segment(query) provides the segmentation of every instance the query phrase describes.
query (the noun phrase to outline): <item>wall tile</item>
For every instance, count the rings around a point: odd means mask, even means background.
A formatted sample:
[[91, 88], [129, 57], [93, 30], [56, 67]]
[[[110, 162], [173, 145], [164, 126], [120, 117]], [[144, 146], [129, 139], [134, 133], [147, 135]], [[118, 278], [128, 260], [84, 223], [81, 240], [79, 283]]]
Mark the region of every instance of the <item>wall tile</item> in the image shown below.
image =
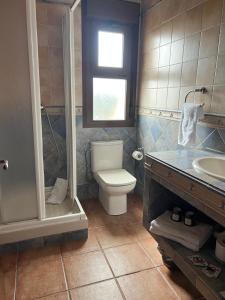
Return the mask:
[[62, 48], [62, 26], [58, 26], [48, 25], [47, 31], [48, 33], [48, 43], [49, 47], [53, 47]]
[[202, 25], [203, 29], [206, 28], [220, 24], [221, 20], [222, 9], [223, 5], [223, 0], [208, 0], [203, 6]]
[[185, 19], [185, 35], [189, 35], [195, 33], [195, 32], [199, 32], [201, 30], [202, 22], [201, 24], [202, 14], [202, 6], [198, 6], [194, 8], [188, 11], [187, 11]]
[[225, 54], [225, 23], [224, 23], [222, 24], [221, 25], [220, 37], [219, 46], [219, 54]]
[[166, 107], [167, 97], [167, 88], [161, 88], [157, 90], [157, 101], [156, 106], [159, 108], [164, 108]]
[[161, 26], [160, 39], [160, 46], [167, 44], [171, 42], [172, 30], [172, 22], [170, 22], [172, 21], [168, 22]]
[[219, 55], [217, 65], [216, 75], [215, 80], [215, 84], [224, 84], [225, 82], [225, 55]]
[[155, 31], [150, 31], [145, 28], [143, 28], [143, 37], [142, 35], [143, 44], [142, 49], [143, 53], [149, 52], [153, 49], [159, 47], [160, 43], [160, 31], [159, 29], [153, 30]]
[[40, 47], [38, 48], [39, 60], [39, 65], [41, 69], [43, 67], [44, 68], [48, 67], [49, 63], [49, 56], [48, 47]]
[[168, 66], [170, 61], [170, 54], [171, 48], [171, 44], [168, 44], [160, 47], [159, 60], [159, 67]]
[[140, 101], [140, 107], [156, 107], [156, 105], [157, 89], [143, 89], [141, 90]]
[[47, 25], [48, 24], [47, 9], [47, 5], [43, 3], [39, 2], [36, 3], [36, 8], [37, 20], [39, 24], [43, 24]]
[[218, 48], [219, 30], [220, 29], [219, 26], [217, 26], [202, 32], [200, 44], [200, 50], [199, 57], [201, 58], [217, 55]]
[[176, 110], [178, 106], [179, 102], [180, 87], [178, 88], [168, 88], [167, 103], [167, 109], [169, 109]]
[[172, 43], [171, 47], [171, 51], [170, 64], [175, 64], [180, 63], [182, 62], [183, 54], [184, 43], [184, 39], [182, 39]]
[[157, 88], [158, 84], [158, 68], [154, 68], [156, 69], [142, 70], [142, 71], [140, 75], [141, 79], [141, 85], [145, 88]]
[[65, 15], [67, 6], [65, 5], [60, 5], [54, 4], [54, 6], [52, 5], [48, 5], [47, 13], [48, 17], [48, 24], [51, 25], [57, 25], [61, 23], [62, 23], [63, 16]]
[[214, 81], [216, 64], [216, 59], [218, 59], [214, 56], [212, 56], [212, 57], [200, 59], [198, 62], [197, 77], [196, 81], [197, 85], [212, 85]]
[[180, 86], [181, 77], [182, 65], [183, 64], [178, 64], [170, 66], [169, 75], [169, 87], [176, 87]]
[[55, 67], [63, 66], [63, 53], [62, 49], [53, 47], [49, 47], [48, 49], [49, 55], [49, 66], [54, 68]]
[[165, 67], [163, 67], [158, 69], [158, 88], [168, 87], [169, 70], [169, 66]]
[[181, 14], [183, 15], [177, 16], [177, 17], [173, 19], [172, 24], [172, 29], [173, 27], [172, 34], [172, 41], [175, 41], [183, 38], [184, 36], [185, 28], [185, 24], [184, 20], [185, 18], [185, 14]]
[[223, 5], [222, 18], [222, 22], [225, 22], [225, 0], [223, 0]]
[[157, 49], [153, 49], [149, 54], [150, 55], [144, 55], [143, 58], [143, 65], [145, 65], [150, 68], [157, 68], [159, 64], [159, 48], [155, 48]]
[[186, 61], [196, 59], [198, 58], [199, 53], [200, 35], [201, 37], [200, 33], [197, 33], [185, 39], [184, 48], [183, 62], [184, 61]]
[[225, 92], [225, 85], [220, 85], [222, 86], [215, 86], [213, 92], [213, 99], [211, 109], [211, 111], [217, 113], [221, 114], [225, 114], [225, 96], [224, 98]]
[[48, 47], [48, 26], [43, 24], [37, 24], [38, 28], [37, 27], [38, 41], [38, 45], [41, 47]]
[[193, 60], [195, 61], [191, 61], [183, 63], [182, 70], [181, 85], [184, 86], [190, 86], [195, 85], [196, 81], [197, 67], [197, 60]]

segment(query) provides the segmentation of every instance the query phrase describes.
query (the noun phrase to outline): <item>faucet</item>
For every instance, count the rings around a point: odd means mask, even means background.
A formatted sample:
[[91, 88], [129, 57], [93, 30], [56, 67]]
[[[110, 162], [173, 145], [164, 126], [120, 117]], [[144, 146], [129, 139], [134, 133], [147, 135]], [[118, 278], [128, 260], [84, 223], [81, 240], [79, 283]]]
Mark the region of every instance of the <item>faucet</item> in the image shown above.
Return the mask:
[[0, 160], [0, 167], [4, 168], [2, 169], [4, 170], [8, 170], [9, 164], [8, 165], [8, 160]]

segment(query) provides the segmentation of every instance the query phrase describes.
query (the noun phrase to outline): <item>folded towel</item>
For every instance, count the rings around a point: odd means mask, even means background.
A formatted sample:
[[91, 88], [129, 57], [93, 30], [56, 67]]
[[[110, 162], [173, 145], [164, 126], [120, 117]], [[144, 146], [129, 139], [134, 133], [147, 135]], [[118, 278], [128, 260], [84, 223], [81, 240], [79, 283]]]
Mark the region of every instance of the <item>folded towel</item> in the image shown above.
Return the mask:
[[204, 117], [203, 106], [199, 105], [196, 105], [192, 103], [184, 103], [183, 107], [180, 126], [179, 129], [178, 144], [184, 146], [190, 146], [195, 144], [196, 138], [196, 128], [198, 120], [202, 119]]
[[60, 178], [57, 178], [56, 182], [47, 201], [47, 203], [52, 204], [60, 204], [65, 200], [67, 192], [68, 185], [68, 181], [64, 179]]
[[208, 225], [209, 224], [200, 223], [195, 226], [191, 227], [186, 226], [181, 222], [175, 222], [170, 219], [171, 212], [167, 211], [166, 212], [151, 222], [150, 231], [153, 233], [178, 242], [184, 246], [195, 251], [199, 251], [199, 250], [205, 243], [208, 239], [212, 233], [212, 226]]

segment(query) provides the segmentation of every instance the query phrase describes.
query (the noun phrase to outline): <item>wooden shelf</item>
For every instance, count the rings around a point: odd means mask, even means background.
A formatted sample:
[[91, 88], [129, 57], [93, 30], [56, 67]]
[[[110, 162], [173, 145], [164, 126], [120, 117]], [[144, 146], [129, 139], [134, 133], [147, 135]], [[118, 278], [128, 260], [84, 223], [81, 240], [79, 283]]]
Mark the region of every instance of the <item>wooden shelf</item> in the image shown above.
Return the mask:
[[[225, 291], [225, 266], [217, 261], [214, 255], [215, 242], [211, 241], [206, 244], [199, 252], [195, 252], [184, 247], [178, 243], [172, 241], [159, 236], [153, 235], [162, 250], [165, 251], [166, 255], [170, 256], [178, 267], [201, 293], [206, 299], [215, 300], [224, 299], [220, 294], [221, 291]], [[192, 264], [188, 257], [195, 254], [200, 255], [207, 260], [207, 262], [222, 268], [222, 271], [218, 278], [209, 278], [202, 272], [200, 267], [194, 266]]]

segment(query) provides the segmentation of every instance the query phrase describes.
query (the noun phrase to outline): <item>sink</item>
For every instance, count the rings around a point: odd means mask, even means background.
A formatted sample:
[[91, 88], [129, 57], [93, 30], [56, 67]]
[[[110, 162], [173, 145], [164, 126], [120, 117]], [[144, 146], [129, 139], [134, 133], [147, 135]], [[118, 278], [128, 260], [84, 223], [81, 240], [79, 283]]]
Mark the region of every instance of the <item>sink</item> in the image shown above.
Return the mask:
[[223, 181], [225, 181], [225, 157], [202, 157], [204, 158], [199, 158], [194, 160], [192, 164], [194, 168], [197, 172], [206, 174], [213, 177]]

